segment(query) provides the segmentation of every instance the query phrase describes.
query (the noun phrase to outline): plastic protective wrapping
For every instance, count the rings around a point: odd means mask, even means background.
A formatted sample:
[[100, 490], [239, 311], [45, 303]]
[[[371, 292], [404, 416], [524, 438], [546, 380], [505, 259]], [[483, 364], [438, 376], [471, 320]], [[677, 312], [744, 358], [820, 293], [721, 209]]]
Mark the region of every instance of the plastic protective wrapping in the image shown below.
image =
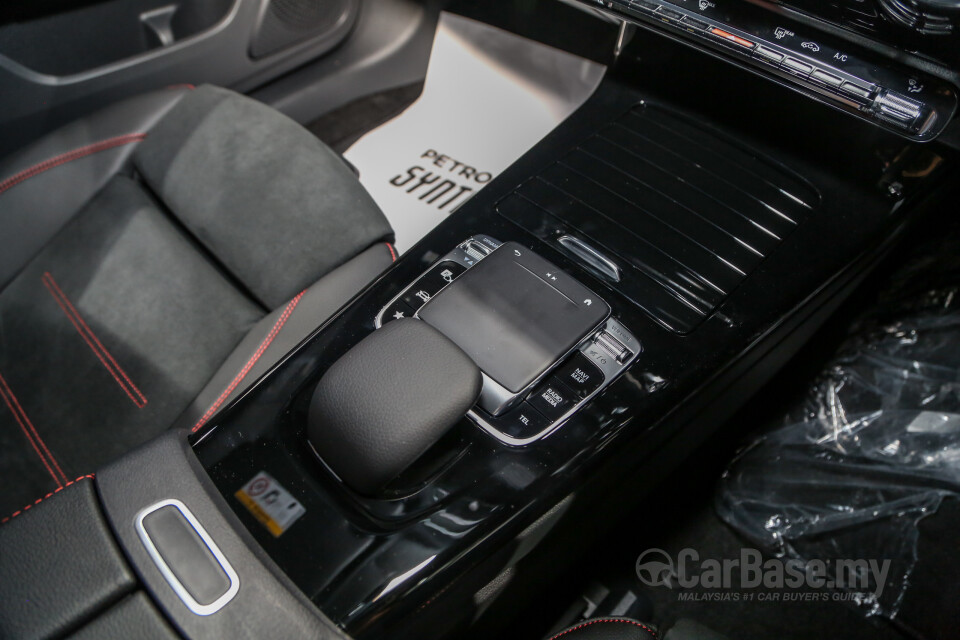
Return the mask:
[[917, 560], [918, 520], [937, 510], [944, 497], [960, 495], [960, 290], [949, 282], [959, 283], [956, 243], [949, 243], [938, 256], [929, 255], [899, 274], [879, 305], [861, 322], [785, 425], [764, 435], [740, 453], [725, 472], [717, 499], [717, 511], [722, 519], [754, 543], [780, 557], [800, 559], [891, 559], [890, 569], [882, 585], [870, 584], [858, 601], [867, 615], [897, 616]]

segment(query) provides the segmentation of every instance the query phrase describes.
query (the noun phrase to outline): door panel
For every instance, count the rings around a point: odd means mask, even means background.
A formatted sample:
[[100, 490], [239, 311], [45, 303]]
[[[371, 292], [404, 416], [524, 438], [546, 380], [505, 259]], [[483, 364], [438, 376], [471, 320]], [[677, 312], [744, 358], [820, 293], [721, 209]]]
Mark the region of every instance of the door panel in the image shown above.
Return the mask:
[[53, 129], [102, 106], [131, 95], [172, 85], [210, 83], [247, 91], [329, 51], [348, 37], [357, 19], [361, 0], [108, 0], [77, 5], [40, 16], [34, 8], [29, 14], [6, 8], [0, 28], [0, 144], [0, 157]]

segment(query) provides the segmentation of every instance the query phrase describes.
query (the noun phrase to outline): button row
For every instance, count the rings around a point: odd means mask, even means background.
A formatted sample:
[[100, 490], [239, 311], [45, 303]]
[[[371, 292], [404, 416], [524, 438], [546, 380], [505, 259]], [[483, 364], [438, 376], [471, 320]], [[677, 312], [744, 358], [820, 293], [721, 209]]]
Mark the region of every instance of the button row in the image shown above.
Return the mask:
[[765, 46], [760, 45], [753, 52], [753, 57], [760, 61], [783, 70], [795, 76], [808, 80], [844, 95], [847, 98], [854, 98], [865, 103], [869, 102], [874, 90], [873, 86], [868, 84], [861, 84], [845, 80], [839, 76], [819, 68], [805, 61], [791, 57]]
[[547, 430], [552, 424], [560, 419], [571, 409], [600, 388], [604, 380], [603, 372], [578, 351], [565, 361], [550, 378], [530, 394], [525, 401], [496, 420], [498, 428], [507, 436], [517, 439], [531, 438]]
[[466, 270], [464, 265], [450, 261], [444, 261], [433, 267], [416, 281], [392, 304], [382, 312], [381, 324], [385, 324], [391, 321], [412, 317], [427, 302]]
[[[923, 139], [928, 139], [936, 135], [951, 118], [941, 116], [940, 111], [953, 113], [956, 108], [956, 97], [948, 89], [940, 93], [946, 98], [940, 100], [916, 78], [896, 73], [859, 77], [847, 71], [871, 66], [844, 51], [832, 49], [829, 45], [813, 40], [805, 40], [787, 27], [771, 27], [770, 33], [752, 33], [729, 23], [729, 17], [715, 18], [723, 15], [714, 2], [688, 2], [684, 5], [677, 1], [633, 0], [594, 0], [607, 9], [616, 10], [634, 19], [666, 24], [714, 44], [719, 44], [764, 66], [776, 68], [784, 76], [802, 81], [816, 88], [819, 93], [855, 115]], [[876, 9], [869, 0], [831, 0], [833, 6], [846, 17], [869, 21], [877, 19]]]
[[804, 79], [810, 80], [841, 93], [847, 98], [853, 98], [865, 102], [869, 101], [875, 88], [868, 84], [864, 85], [849, 81], [823, 70], [808, 62], [791, 56], [702, 21], [673, 9], [644, 0], [632, 0], [627, 4], [619, 2], [634, 10], [641, 9], [666, 22], [697, 32], [711, 39], [733, 47], [758, 60]]
[[778, 67], [792, 74], [815, 82], [831, 89], [840, 91], [848, 96], [868, 101], [872, 94], [871, 87], [844, 80], [840, 77], [801, 60], [787, 56], [768, 47], [760, 45], [753, 52], [753, 57], [772, 66]]

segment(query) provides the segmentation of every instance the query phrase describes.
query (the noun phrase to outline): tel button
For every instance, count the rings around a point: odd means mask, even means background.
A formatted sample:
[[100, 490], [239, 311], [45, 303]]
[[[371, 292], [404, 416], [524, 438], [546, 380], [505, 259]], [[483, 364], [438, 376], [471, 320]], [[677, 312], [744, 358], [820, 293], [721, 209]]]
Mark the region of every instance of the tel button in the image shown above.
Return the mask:
[[530, 438], [538, 435], [547, 429], [552, 422], [534, 409], [527, 401], [498, 418], [498, 428], [505, 434], [513, 438], [520, 439]]

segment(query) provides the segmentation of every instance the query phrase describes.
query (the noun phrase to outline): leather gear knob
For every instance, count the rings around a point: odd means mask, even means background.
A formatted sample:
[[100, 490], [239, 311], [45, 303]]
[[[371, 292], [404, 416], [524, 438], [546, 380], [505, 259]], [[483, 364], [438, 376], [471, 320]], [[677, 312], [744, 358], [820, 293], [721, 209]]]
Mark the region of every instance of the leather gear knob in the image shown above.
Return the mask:
[[482, 378], [479, 368], [459, 347], [437, 330], [420, 320], [408, 319], [391, 322], [364, 339], [330, 367], [315, 389], [309, 411], [308, 436], [316, 451], [328, 466], [350, 487], [361, 494], [374, 495], [415, 461], [467, 413], [480, 394]]

